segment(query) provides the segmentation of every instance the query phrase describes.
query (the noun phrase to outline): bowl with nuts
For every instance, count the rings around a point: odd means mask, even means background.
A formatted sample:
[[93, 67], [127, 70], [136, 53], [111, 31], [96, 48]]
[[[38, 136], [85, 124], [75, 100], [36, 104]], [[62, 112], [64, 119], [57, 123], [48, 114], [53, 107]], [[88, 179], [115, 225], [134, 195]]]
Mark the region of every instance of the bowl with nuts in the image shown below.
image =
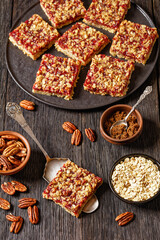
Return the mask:
[[160, 192], [160, 163], [153, 158], [145, 154], [130, 154], [122, 157], [114, 163], [110, 171], [109, 178], [109, 185], [112, 191], [118, 198], [127, 203], [136, 204], [143, 204], [148, 202], [152, 200], [158, 196]]
[[0, 132], [0, 174], [3, 175], [11, 175], [16, 173], [23, 169], [27, 163], [30, 157], [31, 151], [31, 149], [29, 143], [26, 138], [19, 133], [18, 132], [8, 131], [4, 131]]
[[133, 142], [139, 137], [142, 132], [143, 126], [143, 120], [141, 115], [139, 111], [138, 110], [134, 110], [127, 120], [127, 128], [125, 125], [121, 124], [112, 128], [111, 132], [111, 128], [113, 124], [121, 120], [124, 120], [125, 118], [132, 108], [131, 106], [124, 104], [119, 104], [111, 107], [105, 110], [102, 115], [100, 121], [100, 131], [103, 138], [109, 142], [113, 144], [121, 145]]

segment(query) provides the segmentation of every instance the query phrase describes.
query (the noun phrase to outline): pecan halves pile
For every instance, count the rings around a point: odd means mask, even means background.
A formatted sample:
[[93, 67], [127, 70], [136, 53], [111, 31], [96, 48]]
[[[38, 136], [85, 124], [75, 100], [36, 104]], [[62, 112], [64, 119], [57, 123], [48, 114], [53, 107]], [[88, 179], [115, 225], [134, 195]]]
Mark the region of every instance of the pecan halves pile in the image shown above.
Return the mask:
[[123, 213], [117, 216], [115, 220], [116, 221], [117, 221], [119, 226], [123, 226], [127, 224], [133, 219], [134, 215], [132, 212], [127, 212]]
[[5, 171], [7, 171], [15, 168], [21, 164], [24, 160], [26, 157], [27, 153], [27, 149], [18, 137], [14, 135], [3, 135], [1, 136], [0, 137], [0, 170]]

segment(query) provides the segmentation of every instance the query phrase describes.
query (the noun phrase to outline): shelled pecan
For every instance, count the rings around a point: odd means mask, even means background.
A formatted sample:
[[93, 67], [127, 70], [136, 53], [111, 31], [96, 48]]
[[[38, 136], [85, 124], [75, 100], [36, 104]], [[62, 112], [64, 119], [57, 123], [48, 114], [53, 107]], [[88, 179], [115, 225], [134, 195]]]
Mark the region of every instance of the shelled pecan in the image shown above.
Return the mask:
[[96, 140], [96, 136], [94, 132], [91, 128], [87, 128], [89, 129], [85, 129], [85, 133], [88, 139], [93, 142]]
[[26, 208], [35, 204], [36, 204], [36, 202], [37, 200], [33, 198], [23, 198], [19, 200], [18, 199], [19, 203], [18, 207], [21, 208]]
[[6, 150], [3, 151], [3, 155], [7, 157], [14, 155], [20, 151], [19, 147], [17, 147], [16, 143], [15, 143], [11, 145], [4, 149]]
[[80, 144], [81, 140], [82, 136], [81, 138], [81, 133], [79, 129], [76, 129], [72, 135], [71, 140], [71, 144], [74, 145], [78, 146]]
[[2, 138], [0, 138], [0, 149], [4, 148], [6, 143], [5, 144], [5, 140]]
[[2, 155], [0, 157], [0, 164], [3, 168], [4, 170], [8, 170], [12, 169], [12, 165], [8, 159], [8, 158]]
[[28, 215], [29, 219], [32, 224], [37, 224], [39, 221], [39, 212], [38, 207], [34, 205], [33, 207], [31, 206], [28, 207]]
[[10, 195], [14, 195], [15, 193], [15, 189], [12, 184], [13, 183], [7, 182], [8, 183], [4, 182], [5, 183], [1, 184], [1, 189], [5, 192]]
[[2, 198], [0, 198], [0, 208], [4, 209], [5, 210], [9, 210], [10, 208], [10, 203], [6, 200]]
[[127, 224], [133, 219], [134, 215], [132, 212], [127, 212], [123, 213], [117, 216], [115, 220], [116, 221], [117, 221], [119, 226], [123, 226]]
[[34, 102], [26, 100], [23, 100], [20, 102], [20, 106], [25, 109], [28, 110], [34, 110], [35, 106]]
[[18, 137], [14, 135], [8, 134], [10, 135], [2, 135], [1, 137], [2, 139], [11, 140], [18, 140]]
[[68, 132], [72, 134], [76, 129], [77, 129], [75, 125], [70, 122], [64, 122], [62, 126], [63, 129]]
[[18, 159], [13, 156], [9, 156], [8, 159], [11, 163], [17, 166], [19, 166], [21, 164], [21, 160]]
[[13, 215], [11, 213], [7, 215], [6, 214], [6, 219], [9, 221], [14, 222], [18, 222], [20, 220], [20, 216], [17, 216]]
[[13, 232], [13, 230], [16, 235], [20, 230], [22, 226], [23, 222], [23, 218], [21, 216], [19, 221], [16, 221], [12, 222], [11, 226], [10, 227], [10, 232]]
[[21, 183], [17, 181], [11, 181], [12, 184], [15, 190], [21, 192], [26, 192], [27, 191], [27, 187]]

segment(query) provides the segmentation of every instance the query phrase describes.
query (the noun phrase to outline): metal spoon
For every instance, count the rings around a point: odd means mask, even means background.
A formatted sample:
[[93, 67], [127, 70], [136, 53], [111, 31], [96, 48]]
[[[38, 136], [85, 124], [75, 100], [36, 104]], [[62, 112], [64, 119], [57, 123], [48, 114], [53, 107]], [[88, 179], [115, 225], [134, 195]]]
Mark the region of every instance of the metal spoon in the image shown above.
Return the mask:
[[112, 125], [110, 129], [110, 135], [111, 135], [113, 127], [120, 125], [125, 125], [125, 126], [127, 130], [128, 126], [127, 120], [130, 115], [135, 109], [138, 104], [149, 94], [152, 92], [152, 86], [147, 86], [143, 93], [140, 97], [136, 103], [132, 108], [125, 118], [125, 119], [117, 121], [114, 123]]
[[[8, 115], [18, 122], [21, 126], [30, 136], [36, 143], [39, 147], [43, 153], [46, 159], [45, 170], [44, 168], [43, 178], [48, 182], [52, 181], [54, 177], [55, 177], [57, 173], [66, 161], [70, 159], [66, 158], [50, 158], [46, 151], [44, 149], [35, 136], [33, 132], [26, 121], [22, 113], [21, 109], [19, 105], [13, 102], [8, 102], [6, 107], [6, 111]], [[94, 212], [98, 207], [99, 206], [99, 202], [96, 196], [94, 194], [93, 196], [85, 206], [83, 210], [83, 212], [88, 213]]]

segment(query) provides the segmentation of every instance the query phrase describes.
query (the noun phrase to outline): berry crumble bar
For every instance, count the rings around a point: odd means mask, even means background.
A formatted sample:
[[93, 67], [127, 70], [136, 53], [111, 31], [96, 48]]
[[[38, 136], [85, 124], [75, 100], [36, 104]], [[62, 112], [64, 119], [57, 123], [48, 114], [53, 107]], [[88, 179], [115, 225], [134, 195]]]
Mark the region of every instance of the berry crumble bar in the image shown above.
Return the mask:
[[47, 95], [55, 95], [58, 97], [62, 97], [67, 100], [71, 100], [74, 93], [74, 88], [76, 84], [81, 66], [80, 62], [69, 58], [65, 58], [54, 56], [50, 54], [44, 54], [38, 71], [36, 76], [36, 80], [33, 86], [32, 92]]
[[88, 24], [100, 28], [102, 28], [112, 33], [116, 32], [122, 20], [124, 19], [127, 12], [130, 7], [130, 0], [93, 0], [89, 8], [86, 13], [83, 21]]
[[128, 86], [132, 72], [134, 69], [134, 63], [131, 61], [126, 61], [114, 58], [110, 56], [106, 56], [101, 54], [100, 55], [96, 55], [92, 60], [89, 71], [88, 71], [86, 79], [84, 83], [84, 90], [86, 90], [90, 92], [91, 93], [104, 95], [108, 94], [112, 96], [113, 97], [120, 97], [125, 95], [128, 89]]
[[120, 26], [116, 34], [113, 38], [113, 41], [110, 49], [110, 53], [114, 56], [118, 56], [119, 58], [123, 58], [135, 61], [139, 63], [145, 64], [148, 59], [150, 55], [155, 42], [158, 37], [157, 29], [155, 28], [148, 27], [148, 26], [135, 23], [125, 20], [120, 24]]
[[42, 19], [39, 15], [35, 14], [30, 18], [30, 19], [20, 24], [20, 26], [15, 29], [11, 32], [9, 34], [9, 40], [16, 46], [26, 54], [34, 60], [36, 60], [39, 56], [53, 45], [60, 35], [56, 29], [55, 29]]
[[44, 190], [43, 194], [43, 198], [49, 199], [54, 201], [55, 203], [60, 205], [62, 207], [68, 212], [74, 216], [78, 217], [80, 214], [83, 208], [88, 201], [93, 195], [96, 191], [97, 189], [103, 182], [102, 178], [96, 176], [92, 173], [78, 166], [74, 163], [69, 160], [68, 160], [57, 173], [56, 177], [49, 183], [48, 187]]
[[60, 28], [73, 22], [78, 20], [83, 17], [84, 17], [86, 10], [81, 0], [60, 0], [62, 1], [56, 0], [40, 0], [40, 4], [42, 8], [54, 27], [56, 28]]
[[55, 46], [57, 50], [77, 60], [81, 61], [82, 65], [85, 65], [90, 62], [93, 56], [101, 51], [110, 41], [107, 36], [100, 32], [80, 22], [79, 22], [74, 25], [67, 31], [56, 41]]

